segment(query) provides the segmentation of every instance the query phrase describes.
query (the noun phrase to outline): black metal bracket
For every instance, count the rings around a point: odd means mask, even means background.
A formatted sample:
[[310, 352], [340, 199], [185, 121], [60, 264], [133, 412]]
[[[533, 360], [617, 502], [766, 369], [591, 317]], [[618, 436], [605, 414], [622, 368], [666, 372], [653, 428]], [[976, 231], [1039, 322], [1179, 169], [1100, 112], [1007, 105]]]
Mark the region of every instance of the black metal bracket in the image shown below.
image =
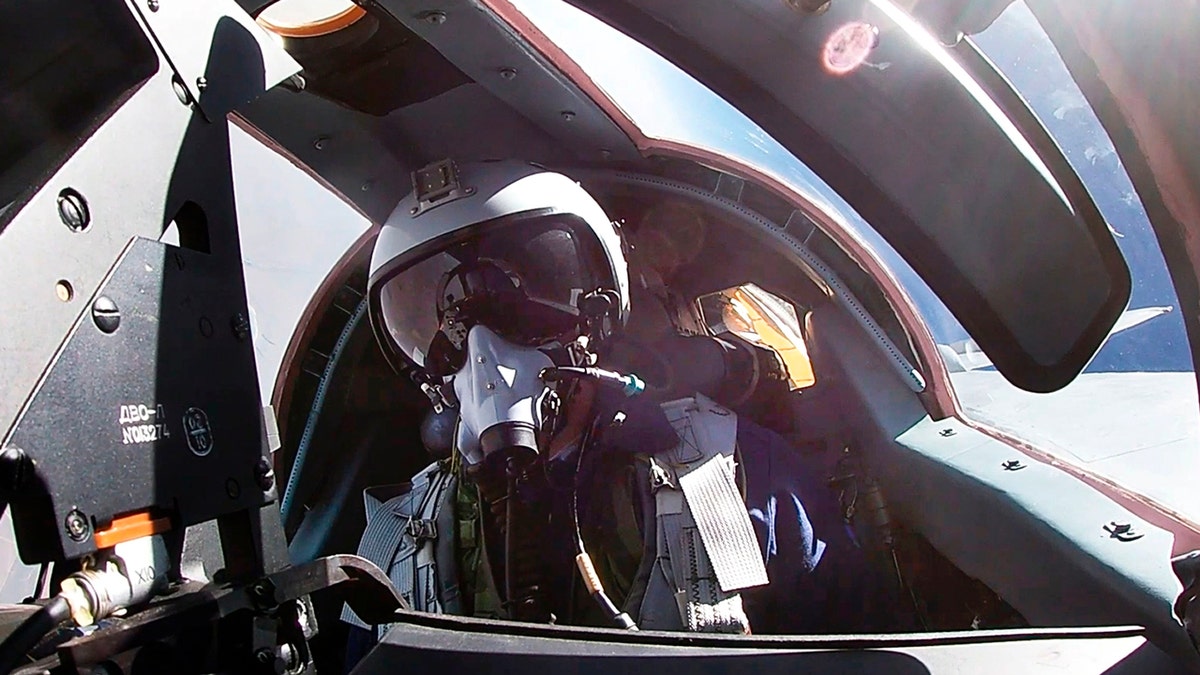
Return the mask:
[[370, 561], [354, 555], [336, 555], [322, 558], [278, 571], [250, 584], [227, 586], [185, 584], [173, 594], [144, 610], [86, 636], [74, 639], [60, 646], [57, 656], [62, 665], [78, 668], [101, 662], [124, 652], [175, 635], [185, 634], [189, 628], [212, 624], [241, 613], [273, 616], [278, 608], [312, 594], [337, 588], [356, 615], [372, 623], [392, 622], [394, 611], [410, 609], [384, 573]]

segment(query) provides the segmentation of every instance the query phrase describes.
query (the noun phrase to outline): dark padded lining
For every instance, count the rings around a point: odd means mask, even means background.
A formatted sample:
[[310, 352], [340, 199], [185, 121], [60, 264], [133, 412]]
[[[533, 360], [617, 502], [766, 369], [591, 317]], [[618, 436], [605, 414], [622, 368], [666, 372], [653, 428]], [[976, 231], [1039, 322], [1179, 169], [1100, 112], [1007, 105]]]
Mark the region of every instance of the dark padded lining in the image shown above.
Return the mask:
[[[952, 420], [933, 422], [919, 407], [917, 399], [887, 368], [856, 325], [835, 306], [824, 306], [808, 318], [814, 361], [835, 372], [862, 452], [882, 486], [896, 516], [908, 526], [921, 532], [938, 550], [968, 574], [986, 583], [1035, 625], [1055, 626], [1133, 623], [1148, 626], [1151, 636], [1165, 649], [1185, 653], [1191, 649], [1170, 608], [1181, 587], [1170, 568], [1172, 535], [1145, 523], [1102, 494], [1060, 470], [1036, 462], [1004, 444]], [[1111, 521], [1129, 522], [1145, 537], [1125, 543], [1109, 537], [1102, 527]], [[1004, 462], [1018, 458], [1025, 467], [1018, 471], [1004, 470]]]

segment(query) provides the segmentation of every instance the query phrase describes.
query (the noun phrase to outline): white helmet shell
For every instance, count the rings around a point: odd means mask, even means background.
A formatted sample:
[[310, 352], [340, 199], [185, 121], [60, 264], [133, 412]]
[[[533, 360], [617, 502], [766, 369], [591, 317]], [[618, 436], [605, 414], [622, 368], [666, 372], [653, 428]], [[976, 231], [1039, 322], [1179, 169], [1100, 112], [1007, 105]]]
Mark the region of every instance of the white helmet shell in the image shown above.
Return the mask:
[[[617, 292], [619, 300], [615, 318], [622, 324], [628, 315], [630, 301], [628, 271], [619, 231], [595, 199], [575, 181], [566, 176], [523, 161], [503, 160], [465, 164], [452, 169], [458, 188], [440, 200], [420, 201], [416, 189], [399, 203], [380, 230], [371, 259], [369, 289], [372, 313], [378, 311], [377, 287], [391, 278], [397, 270], [403, 270], [444, 248], [448, 240], [470, 237], [475, 227], [512, 216], [541, 213], [572, 217], [587, 224], [610, 269], [598, 271], [605, 277], [603, 287]], [[373, 318], [378, 333], [381, 324]]]

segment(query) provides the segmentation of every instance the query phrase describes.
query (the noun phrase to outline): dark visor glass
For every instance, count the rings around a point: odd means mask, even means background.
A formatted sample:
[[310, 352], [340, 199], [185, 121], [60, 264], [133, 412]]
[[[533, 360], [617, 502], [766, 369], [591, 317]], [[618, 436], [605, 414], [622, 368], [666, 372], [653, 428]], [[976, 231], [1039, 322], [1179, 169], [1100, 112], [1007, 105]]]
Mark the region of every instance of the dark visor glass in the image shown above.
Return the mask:
[[611, 284], [607, 263], [598, 250], [598, 244], [585, 223], [572, 216], [549, 215], [477, 226], [477, 236], [454, 236], [445, 248], [398, 271], [381, 286], [378, 305], [384, 327], [399, 349], [416, 364], [435, 376], [450, 375], [464, 364], [467, 334], [474, 325], [485, 325], [509, 341], [532, 346], [574, 339], [579, 333], [578, 299], [599, 287]]

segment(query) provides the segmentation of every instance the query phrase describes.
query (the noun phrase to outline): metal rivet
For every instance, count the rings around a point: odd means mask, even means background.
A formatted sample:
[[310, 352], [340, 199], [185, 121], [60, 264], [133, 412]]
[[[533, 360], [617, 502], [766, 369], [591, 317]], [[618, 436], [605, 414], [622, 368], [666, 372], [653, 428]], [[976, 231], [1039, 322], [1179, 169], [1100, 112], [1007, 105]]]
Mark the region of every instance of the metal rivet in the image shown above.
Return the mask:
[[410, 211], [410, 215], [416, 215], [419, 211], [418, 207], [411, 207], [409, 213]]
[[93, 320], [98, 329], [104, 333], [109, 334], [114, 332], [119, 328], [120, 322], [120, 315], [119, 308], [112, 299], [106, 296], [100, 296], [93, 302], [92, 311]]
[[373, 186], [373, 181], [369, 180], [363, 183], [360, 187], [360, 191], [367, 192], [371, 190]]
[[196, 79], [196, 86], [198, 90], [202, 92], [206, 90], [208, 86], [208, 82], [205, 76], [201, 76]]
[[237, 499], [240, 495], [240, 485], [237, 480], [230, 478], [225, 482], [225, 487], [227, 495], [230, 499]]
[[491, 382], [487, 382], [485, 386], [487, 390], [494, 390], [497, 386], [493, 383]]
[[90, 211], [84, 197], [77, 191], [72, 188], [66, 188], [59, 192], [57, 200], [57, 208], [60, 219], [72, 232], [81, 232], [87, 229], [90, 223]]
[[566, 110], [560, 112], [562, 119], [569, 122], [575, 118], [576, 114], [574, 111]]
[[180, 102], [185, 105], [190, 105], [192, 101], [191, 95], [182, 81], [177, 75], [172, 80], [172, 88]]
[[59, 279], [55, 285], [55, 292], [58, 299], [63, 302], [70, 302], [74, 296], [74, 291], [73, 287], [69, 281], [64, 279]]
[[250, 335], [250, 323], [243, 314], [239, 313], [233, 316], [230, 321], [230, 326], [235, 338], [239, 341], [245, 341]]
[[199, 320], [199, 330], [202, 335], [207, 338], [212, 336], [214, 332], [214, 328], [210, 319], [205, 316], [201, 316]]
[[321, 150], [325, 149], [328, 145], [330, 138], [327, 136], [322, 135], [315, 138], [312, 144], [316, 150]]
[[477, 357], [477, 363], [482, 364], [486, 363], [486, 357], [481, 355]]
[[160, 6], [159, 1], [157, 0], [148, 0], [147, 4], [148, 8], [151, 12], [157, 12]]
[[441, 25], [446, 21], [447, 17], [444, 11], [436, 10], [432, 10], [423, 14], [421, 18], [427, 23], [434, 25]]
[[517, 75], [517, 69], [510, 67], [504, 67], [499, 70], [500, 77], [506, 80], [513, 80]]
[[86, 539], [91, 534], [91, 527], [85, 515], [76, 508], [67, 514], [64, 523], [64, 527], [68, 535], [73, 541], [80, 542]]

